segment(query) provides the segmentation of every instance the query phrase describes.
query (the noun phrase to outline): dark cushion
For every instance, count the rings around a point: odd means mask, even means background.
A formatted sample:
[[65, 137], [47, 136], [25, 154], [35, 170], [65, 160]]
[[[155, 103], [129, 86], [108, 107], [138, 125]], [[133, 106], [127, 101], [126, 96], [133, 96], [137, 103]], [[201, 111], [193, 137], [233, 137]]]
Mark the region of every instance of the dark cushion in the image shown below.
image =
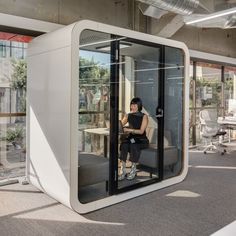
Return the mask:
[[[158, 166], [158, 151], [156, 148], [150, 147], [151, 148], [143, 149], [141, 152], [140, 158], [139, 160], [139, 164], [152, 168], [157, 168]], [[178, 153], [177, 148], [173, 146], [169, 146], [169, 147], [164, 148], [164, 166], [167, 166], [176, 164], [178, 160]]]
[[80, 153], [79, 158], [78, 180], [79, 187], [80, 186], [85, 186], [94, 184], [107, 181], [109, 180], [109, 160], [106, 158], [102, 156], [98, 156], [93, 154], [85, 153]]

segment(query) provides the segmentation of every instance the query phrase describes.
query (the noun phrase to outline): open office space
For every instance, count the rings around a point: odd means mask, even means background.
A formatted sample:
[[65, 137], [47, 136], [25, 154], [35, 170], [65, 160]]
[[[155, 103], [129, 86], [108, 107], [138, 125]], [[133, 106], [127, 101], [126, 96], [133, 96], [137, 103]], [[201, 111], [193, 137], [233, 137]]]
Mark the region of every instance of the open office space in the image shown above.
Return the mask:
[[236, 66], [235, 25], [236, 3], [232, 1], [169, 1], [157, 0], [87, 1], [82, 0], [51, 2], [43, 1], [32, 3], [0, 2], [1, 17], [0, 38], [0, 215], [3, 235], [31, 235], [35, 234], [54, 235], [86, 235], [94, 231], [99, 235], [234, 235], [236, 228], [236, 210], [235, 206], [236, 188], [234, 181], [236, 173]]

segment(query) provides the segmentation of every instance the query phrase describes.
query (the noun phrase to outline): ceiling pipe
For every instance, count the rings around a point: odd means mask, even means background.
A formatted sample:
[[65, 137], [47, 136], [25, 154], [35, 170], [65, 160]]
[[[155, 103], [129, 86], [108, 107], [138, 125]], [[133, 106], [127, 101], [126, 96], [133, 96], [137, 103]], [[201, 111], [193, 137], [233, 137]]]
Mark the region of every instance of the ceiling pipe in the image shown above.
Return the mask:
[[229, 16], [224, 25], [224, 28], [228, 29], [229, 28], [236, 28], [236, 14], [232, 14], [234, 15]]
[[199, 6], [199, 0], [159, 0], [137, 0], [139, 1], [146, 4], [153, 6], [166, 11], [170, 11], [181, 15], [188, 15], [192, 14], [195, 9]]

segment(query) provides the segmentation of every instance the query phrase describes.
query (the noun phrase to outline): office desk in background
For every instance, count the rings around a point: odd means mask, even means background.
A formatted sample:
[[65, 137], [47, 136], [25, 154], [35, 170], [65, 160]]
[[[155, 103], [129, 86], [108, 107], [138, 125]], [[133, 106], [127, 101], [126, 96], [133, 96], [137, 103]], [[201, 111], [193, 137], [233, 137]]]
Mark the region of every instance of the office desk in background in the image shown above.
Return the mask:
[[225, 117], [218, 117], [218, 121], [217, 119], [218, 124], [227, 129], [228, 129], [229, 133], [229, 143], [231, 140], [230, 141], [231, 135], [231, 130], [232, 130], [236, 129], [236, 117], [234, 116], [227, 116]]

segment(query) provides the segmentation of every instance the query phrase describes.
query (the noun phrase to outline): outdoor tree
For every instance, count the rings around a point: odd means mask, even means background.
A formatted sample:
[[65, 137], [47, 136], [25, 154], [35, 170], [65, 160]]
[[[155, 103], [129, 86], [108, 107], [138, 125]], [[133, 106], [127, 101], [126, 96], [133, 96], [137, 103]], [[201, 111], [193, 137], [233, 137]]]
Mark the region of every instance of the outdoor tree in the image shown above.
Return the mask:
[[27, 76], [27, 66], [26, 61], [22, 59], [21, 60], [17, 60], [13, 59], [12, 62], [13, 72], [11, 76], [10, 83], [11, 88], [15, 90], [16, 92], [16, 110], [22, 112], [26, 112], [26, 96]]
[[[109, 85], [109, 69], [106, 65], [101, 65], [100, 63], [95, 61], [94, 58], [89, 59], [82, 57], [80, 57], [79, 62], [79, 76], [80, 82], [79, 80], [80, 88], [80, 102], [79, 107], [80, 111], [86, 109], [84, 110], [89, 110], [93, 108], [89, 107], [88, 106], [89, 102], [87, 101], [88, 97], [90, 97], [90, 100], [97, 101], [97, 103], [100, 99], [104, 89], [108, 87]], [[92, 118], [88, 115], [84, 114], [80, 116], [80, 123], [84, 123], [91, 119]]]
[[80, 58], [79, 62], [80, 70], [79, 69], [80, 84], [81, 82], [84, 84], [92, 83], [97, 84], [103, 84], [108, 82], [109, 78], [109, 72], [108, 68], [102, 66], [97, 62], [95, 62], [93, 58], [91, 60], [81, 57]]

